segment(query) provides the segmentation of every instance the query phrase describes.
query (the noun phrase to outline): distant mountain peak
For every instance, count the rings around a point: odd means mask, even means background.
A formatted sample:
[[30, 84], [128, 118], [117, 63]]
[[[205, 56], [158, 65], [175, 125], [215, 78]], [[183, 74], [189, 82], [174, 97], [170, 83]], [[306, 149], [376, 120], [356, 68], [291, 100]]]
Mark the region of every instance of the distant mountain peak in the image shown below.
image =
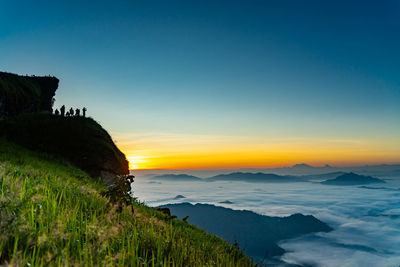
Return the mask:
[[333, 185], [358, 185], [376, 183], [385, 183], [385, 181], [371, 176], [359, 175], [355, 173], [351, 172], [347, 173], [345, 173], [339, 176], [334, 179], [331, 179], [321, 182], [322, 184]]
[[299, 164], [296, 164], [291, 167], [293, 168], [315, 168], [313, 166], [303, 163]]

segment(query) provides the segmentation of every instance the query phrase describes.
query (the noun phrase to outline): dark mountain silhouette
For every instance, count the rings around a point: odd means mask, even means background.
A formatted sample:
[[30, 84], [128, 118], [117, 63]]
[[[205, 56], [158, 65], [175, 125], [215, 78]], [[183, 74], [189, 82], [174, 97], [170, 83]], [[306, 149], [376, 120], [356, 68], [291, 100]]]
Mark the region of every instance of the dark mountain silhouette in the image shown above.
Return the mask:
[[19, 115], [15, 118], [0, 121], [0, 137], [4, 137], [8, 140], [32, 150], [49, 154], [68, 160], [76, 166], [85, 171], [92, 177], [102, 177], [106, 183], [110, 182], [112, 177], [129, 173], [128, 162], [122, 152], [117, 148], [109, 134], [95, 121], [91, 118], [77, 117], [63, 117], [49, 114], [37, 113]]
[[223, 201], [219, 202], [219, 203], [224, 204], [233, 204], [233, 202], [228, 200]]
[[3, 119], [13, 117], [23, 113], [40, 112], [44, 111], [47, 112], [51, 112], [54, 99], [55, 91], [57, 90], [59, 81], [56, 77], [22, 76], [4, 72], [0, 72], [0, 120]]
[[[153, 176], [150, 180], [179, 181], [205, 181], [209, 182], [218, 181], [234, 181], [257, 182], [295, 182], [306, 181], [313, 176], [285, 176], [273, 174], [263, 173], [259, 172], [255, 173], [235, 172], [235, 173], [217, 175], [210, 178], [200, 178], [192, 175], [184, 174], [166, 174]], [[328, 176], [323, 178], [329, 178]]]
[[191, 175], [183, 174], [167, 174], [163, 175], [152, 176], [151, 180], [177, 181], [203, 181], [203, 179]]
[[331, 185], [361, 185], [375, 183], [386, 183], [383, 180], [369, 176], [360, 175], [350, 172], [351, 173], [346, 173], [337, 177], [334, 179], [332, 179], [321, 182], [322, 184]]
[[303, 163], [299, 164], [296, 164], [292, 166], [292, 169], [313, 169], [314, 167], [310, 165]]
[[[116, 175], [124, 175], [129, 173], [128, 162], [124, 155], [116, 146], [108, 133], [95, 121], [91, 118], [58, 116], [52, 114], [53, 98], [58, 87], [59, 79], [51, 77], [22, 76], [8, 73], [0, 72], [0, 120], [0, 136], [29, 149], [46, 153], [67, 160], [93, 177], [102, 177], [107, 184]], [[63, 106], [62, 112], [66, 111]]]
[[236, 173], [216, 175], [206, 180], [211, 181], [234, 181], [257, 182], [294, 182], [307, 181], [304, 178], [295, 176], [284, 176], [273, 174], [269, 174], [258, 172], [260, 173], [252, 173], [234, 172]]
[[241, 211], [205, 204], [199, 204], [193, 205], [189, 203], [181, 203], [179, 204], [171, 204], [160, 206], [163, 208], [169, 208], [171, 212], [179, 218], [189, 216], [187, 221], [210, 232], [219, 236], [233, 244], [236, 240], [239, 245], [245, 252], [248, 255], [258, 259], [280, 255], [285, 251], [277, 245], [277, 241], [293, 238], [305, 234], [323, 231], [324, 233], [333, 229], [323, 222], [310, 215], [295, 214], [287, 217], [275, 217], [263, 216], [250, 211]]
[[[290, 176], [305, 176], [302, 178], [307, 179], [307, 175], [321, 175], [329, 173], [338, 172], [344, 173], [353, 172], [364, 175], [389, 176], [398, 175], [400, 168], [400, 164], [393, 164], [391, 165], [385, 164], [373, 165], [351, 166], [341, 167], [326, 165], [322, 167], [313, 167], [302, 170], [299, 168], [288, 167], [274, 168], [242, 168], [233, 170], [233, 169], [194, 170], [163, 169], [141, 170], [135, 170], [135, 175], [144, 178], [148, 176], [160, 175], [172, 173], [177, 174], [187, 174], [206, 179], [206, 178], [222, 174], [229, 174], [233, 172], [254, 173], [262, 172], [263, 173], [272, 173], [277, 175]], [[323, 179], [330, 179], [328, 178], [320, 178]]]

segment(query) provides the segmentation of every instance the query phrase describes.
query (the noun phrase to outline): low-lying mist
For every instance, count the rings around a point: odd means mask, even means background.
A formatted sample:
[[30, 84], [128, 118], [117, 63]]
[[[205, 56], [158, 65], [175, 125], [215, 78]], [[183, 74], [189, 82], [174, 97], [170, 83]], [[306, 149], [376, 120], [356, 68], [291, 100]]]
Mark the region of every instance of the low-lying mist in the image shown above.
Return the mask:
[[311, 234], [294, 239], [282, 241], [279, 245], [287, 251], [280, 259], [287, 263], [316, 266], [400, 266], [400, 178], [392, 177], [383, 184], [363, 186], [334, 186], [311, 182], [279, 183], [252, 183], [237, 181], [216, 181], [212, 182], [192, 181], [177, 182], [171, 181], [155, 181], [139, 176], [134, 183], [134, 195], [140, 200], [151, 206], [157, 206], [172, 203], [206, 203], [238, 210], [249, 210], [263, 215], [276, 216], [288, 216], [295, 213], [301, 213], [307, 215], [312, 215], [331, 226], [334, 230], [330, 232]]

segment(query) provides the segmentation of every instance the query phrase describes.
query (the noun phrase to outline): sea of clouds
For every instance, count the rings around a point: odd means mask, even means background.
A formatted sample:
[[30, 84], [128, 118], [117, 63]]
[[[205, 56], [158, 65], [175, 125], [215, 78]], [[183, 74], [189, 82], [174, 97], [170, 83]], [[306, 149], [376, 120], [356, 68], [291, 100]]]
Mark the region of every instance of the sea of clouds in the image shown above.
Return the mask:
[[[295, 213], [309, 214], [329, 224], [334, 230], [328, 233], [320, 233], [303, 236], [299, 238], [282, 241], [279, 245], [287, 251], [281, 258], [284, 262], [309, 266], [400, 266], [400, 179], [393, 179], [384, 184], [364, 186], [332, 186], [309, 182], [293, 183], [254, 183], [225, 181], [221, 182], [189, 182], [151, 181], [145, 178], [137, 178], [134, 184], [134, 195], [141, 201], [150, 206], [156, 206], [164, 204], [185, 202], [214, 204], [234, 209], [249, 210], [265, 215], [274, 216], [286, 216]], [[218, 203], [228, 200], [234, 204], [224, 204]], [[184, 199], [174, 199], [178, 195], [184, 195]]]

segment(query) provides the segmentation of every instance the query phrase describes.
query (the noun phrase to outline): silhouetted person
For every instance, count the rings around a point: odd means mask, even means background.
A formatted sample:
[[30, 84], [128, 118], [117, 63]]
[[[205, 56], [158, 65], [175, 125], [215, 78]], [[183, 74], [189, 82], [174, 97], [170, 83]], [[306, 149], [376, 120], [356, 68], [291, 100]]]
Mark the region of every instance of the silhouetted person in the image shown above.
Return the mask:
[[87, 110], [85, 106], [82, 110], [83, 114], [83, 118], [84, 117], [86, 116], [86, 112]]
[[70, 116], [74, 116], [74, 111], [72, 107], [71, 107], [69, 111], [70, 115]]
[[69, 111], [66, 113], [66, 117], [69, 117], [70, 116]]
[[77, 108], [75, 112], [75, 116], [80, 116], [80, 109]]
[[57, 108], [55, 111], [55, 115], [59, 115], [59, 112]]
[[63, 105], [60, 109], [61, 116], [63, 116], [64, 118], [65, 114], [65, 106]]

